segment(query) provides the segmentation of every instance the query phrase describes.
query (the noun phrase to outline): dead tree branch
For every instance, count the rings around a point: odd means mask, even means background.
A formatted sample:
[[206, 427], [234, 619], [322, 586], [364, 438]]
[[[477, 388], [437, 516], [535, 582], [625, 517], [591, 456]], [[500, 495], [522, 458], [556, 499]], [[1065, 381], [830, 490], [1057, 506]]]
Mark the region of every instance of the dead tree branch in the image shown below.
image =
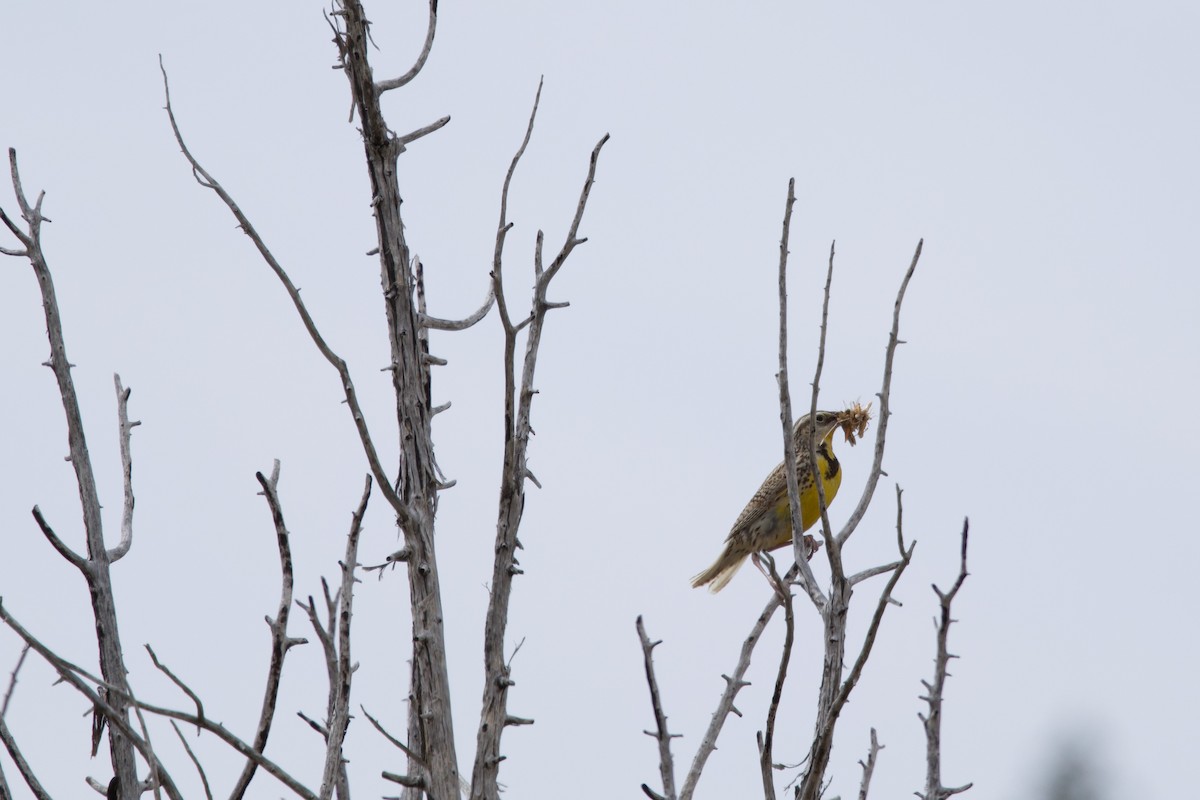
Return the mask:
[[16, 740], [3, 717], [0, 717], [0, 739], [22, 778], [37, 800], [53, 800], [37, 779], [36, 775], [20, 750]]
[[193, 751], [178, 725], [174, 720], [171, 720], [171, 725], [190, 760], [196, 768], [205, 794], [206, 800], [213, 800], [212, 794], [205, 770]]
[[[818, 506], [822, 526], [821, 530], [822, 538], [826, 546], [826, 555], [831, 568], [832, 583], [836, 585], [845, 580], [839, 544], [833, 534], [833, 530], [829, 520], [824, 481], [820, 479], [816, 454], [815, 428], [810, 427], [805, 445], [809, 453], [810, 465], [818, 498]], [[830, 300], [836, 242], [831, 242], [826, 278], [823, 295], [818, 354], [811, 394], [810, 418], [815, 417], [820, 389], [820, 379], [823, 372], [828, 324], [828, 315]]]
[[787, 584], [777, 573], [774, 560], [764, 553], [769, 568], [771, 579], [779, 594], [785, 613], [785, 637], [776, 678], [775, 686], [769, 706], [765, 729], [759, 736], [760, 766], [765, 800], [775, 800], [773, 748], [776, 720], [792, 652], [795, 630], [793, 597]]
[[[204, 715], [203, 703], [197, 694], [169, 668], [160, 661], [152, 647], [147, 643], [145, 647], [155, 667], [164, 674], [185, 694], [192, 700], [196, 708], [196, 717], [203, 719]], [[197, 727], [197, 734], [201, 730]]]
[[[680, 800], [691, 800], [708, 758], [715, 749], [717, 740], [729, 713], [742, 714], [734, 706], [736, 694], [750, 683], [743, 679], [750, 665], [752, 654], [773, 614], [783, 604], [779, 591], [773, 591], [770, 599], [753, 626], [749, 635], [743, 643], [732, 677], [725, 675], [720, 676], [726, 681], [726, 687], [711, 718], [710, 723], [698, 748], [679, 795]], [[794, 565], [783, 578], [785, 584], [796, 579], [800, 568]]]
[[140, 421], [130, 421], [128, 417], [128, 401], [132, 390], [123, 386], [119, 374], [114, 374], [114, 381], [118, 402], [120, 450], [124, 483], [124, 499], [121, 541], [117, 547], [109, 551], [109, 561], [114, 562], [123, 557], [130, 549], [132, 542], [132, 521], [135, 501], [132, 484], [132, 466], [130, 440], [132, 428], [141, 425]]
[[[287, 629], [292, 604], [294, 581], [289, 533], [284, 520], [281, 502], [278, 495], [278, 483], [280, 475], [280, 462], [275, 459], [269, 480], [259, 471], [255, 476], [262, 489], [260, 493], [267, 501], [272, 517], [280, 559], [281, 575], [280, 601], [274, 618], [265, 617], [271, 634], [271, 656], [260, 716], [252, 746], [260, 753], [265, 750], [276, 711], [284, 658], [291, 647], [305, 643], [304, 639], [288, 638]], [[248, 758], [230, 794], [231, 800], [241, 800], [257, 770], [257, 763]], [[197, 713], [202, 716], [202, 709]]]
[[885, 746], [878, 744], [877, 734], [875, 728], [870, 728], [870, 745], [866, 762], [860, 761], [859, 763], [863, 769], [863, 773], [860, 785], [859, 800], [867, 800], [869, 789], [877, 759], [878, 753]]
[[858, 504], [843, 526], [837, 537], [839, 546], [843, 546], [864, 516], [872, 498], [879, 479], [884, 473], [882, 466], [888, 424], [890, 417], [890, 392], [895, 352], [899, 344], [904, 343], [899, 338], [899, 327], [902, 304], [910, 281], [914, 273], [922, 253], [923, 243], [922, 238], [917, 245], [894, 302], [893, 319], [886, 349], [881, 391], [877, 394], [880, 404], [876, 427], [876, 439], [873, 464]]
[[348, 792], [342, 748], [350, 717], [349, 707], [353, 666], [351, 660], [350, 637], [354, 588], [362, 521], [365, 514], [372, 487], [371, 475], [367, 475], [361, 500], [353, 515], [344, 559], [341, 565], [342, 579], [337, 602], [337, 651], [336, 670], [330, 674], [328, 729], [326, 755], [320, 794], [321, 800], [328, 800], [337, 784], [339, 797], [348, 798]]
[[418, 75], [430, 55], [436, 31], [437, 13], [437, 0], [430, 0], [429, 11], [429, 19], [426, 39], [414, 65], [404, 74], [397, 78], [378, 82], [375, 88], [377, 94], [381, 95], [385, 92], [405, 85]]
[[[505, 236], [512, 226], [507, 217], [508, 192], [515, 170], [530, 141], [542, 87], [540, 81], [525, 135], [512, 160], [502, 188], [500, 213], [493, 259], [492, 285], [504, 333], [505, 395], [504, 423], [505, 441], [493, 569], [484, 636], [485, 682], [471, 786], [471, 800], [484, 800], [497, 797], [501, 739], [505, 728], [518, 719], [507, 711], [508, 690], [513, 684], [503, 653], [513, 578], [521, 572], [515, 555], [519, 547], [518, 532], [524, 509], [526, 480], [536, 483], [527, 463], [536, 364], [547, 312], [558, 305], [547, 301], [548, 287], [576, 246], [587, 241], [577, 235], [594, 182], [599, 154], [609, 137], [605, 134], [592, 150], [587, 173], [564, 244], [548, 267], [542, 268], [542, 232], [538, 231], [534, 259], [535, 280], [529, 313], [522, 323], [513, 324], [503, 284], [502, 261]], [[527, 325], [525, 352], [519, 379], [517, 372], [517, 333]]]
[[803, 531], [796, 464], [795, 440], [788, 375], [787, 336], [787, 299], [786, 278], [791, 216], [795, 201], [794, 178], [789, 180], [781, 238], [778, 276], [780, 317], [779, 332], [779, 371], [776, 375], [780, 391], [780, 415], [784, 444], [784, 460], [792, 522], [794, 559], [798, 569], [798, 581], [819, 611], [826, 607], [828, 600], [818, 586], [809, 564], [811, 553], [806, 546]]
[[188, 149], [176, 120], [170, 96], [168, 78], [160, 56], [160, 68], [162, 72], [166, 110], [175, 139], [199, 184], [214, 191], [235, 217], [241, 229], [251, 240], [263, 259], [283, 284], [313, 342], [324, 357], [338, 371], [344, 394], [372, 472], [403, 525], [408, 513], [405, 505], [390, 487], [390, 483], [379, 459], [357, 396], [346, 362], [329, 347], [302, 300], [299, 291], [281, 265], [271, 252], [253, 225], [231, 196], [215, 178], [204, 169]]
[[670, 740], [680, 735], [669, 733], [667, 718], [662, 706], [660, 692], [654, 670], [652, 651], [662, 640], [651, 641], [646, 633], [642, 618], [639, 614], [636, 625], [643, 652], [645, 670], [656, 724], [656, 732], [644, 731], [647, 735], [655, 738], [658, 744], [663, 791], [663, 795], [656, 795], [643, 784], [642, 789], [648, 796], [662, 798], [666, 800], [676, 800], [674, 766], [670, 746]]
[[969, 520], [964, 519], [961, 535], [961, 564], [957, 579], [949, 591], [943, 592], [936, 584], [932, 586], [940, 601], [940, 617], [937, 624], [937, 651], [935, 661], [935, 674], [932, 682], [921, 681], [927, 693], [920, 698], [928, 703], [928, 714], [919, 714], [924, 726], [927, 743], [927, 774], [925, 792], [917, 795], [924, 800], [943, 800], [971, 789], [973, 782], [957, 787], [945, 787], [941, 782], [941, 755], [940, 751], [942, 712], [945, 682], [949, 674], [948, 669], [949, 660], [959, 657], [948, 652], [948, 635], [951, 624], [955, 622], [951, 614], [952, 602], [968, 576], [967, 563]]
[[0, 702], [0, 720], [6, 716], [10, 702], [18, 681], [18, 676], [28, 654], [30, 648], [27, 643], [22, 649], [16, 664], [10, 674], [9, 684], [7, 688], [2, 702]]
[[[78, 400], [72, 377], [53, 280], [42, 248], [41, 227], [46, 218], [42, 215], [43, 191], [31, 205], [21, 183], [15, 150], [9, 148], [9, 159], [11, 180], [24, 227], [19, 226], [0, 209], [0, 219], [22, 244], [22, 250], [4, 250], [5, 254], [27, 258], [32, 266], [40, 288], [50, 350], [47, 364], [54, 373], [66, 417], [70, 459], [74, 469], [81, 505], [88, 556], [83, 560], [56, 537], [35, 505], [34, 516], [43, 532], [58, 552], [80, 571], [88, 583], [96, 629], [100, 668], [106, 682], [120, 689], [112, 698], [114, 713], [128, 723], [126, 698], [129, 694], [110, 575], [110, 555], [105, 546], [101, 507]], [[121, 788], [121, 800], [136, 800], [138, 782], [133, 745], [123, 737], [118, 725], [119, 733], [110, 728], [109, 745], [112, 768]], [[124, 542], [116, 549], [120, 556], [129, 548]], [[128, 501], [130, 516], [133, 502]], [[118, 404], [124, 411], [124, 400]]]
[[[22, 649], [15, 666], [10, 674], [9, 683], [0, 706], [0, 739], [35, 796], [39, 798], [48, 797], [25, 762], [15, 739], [8, 728], [5, 719], [9, 705], [18, 681], [18, 676], [31, 647], [27, 643]], [[2, 768], [0, 768], [0, 800], [9, 800], [12, 795]]]

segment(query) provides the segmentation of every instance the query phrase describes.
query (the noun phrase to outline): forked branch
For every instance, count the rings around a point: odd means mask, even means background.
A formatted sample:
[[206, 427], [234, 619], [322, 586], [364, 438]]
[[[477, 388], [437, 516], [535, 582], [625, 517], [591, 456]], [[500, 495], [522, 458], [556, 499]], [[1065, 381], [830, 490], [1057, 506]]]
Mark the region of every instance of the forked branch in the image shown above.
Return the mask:
[[642, 618], [639, 614], [636, 625], [643, 652], [644, 665], [656, 724], [654, 732], [645, 731], [646, 734], [656, 739], [659, 748], [660, 772], [663, 788], [663, 795], [652, 792], [645, 784], [641, 785], [643, 792], [655, 800], [676, 800], [674, 766], [670, 746], [670, 740], [678, 736], [669, 733], [666, 714], [663, 709], [657, 680], [654, 669], [652, 651], [662, 640], [651, 641], [646, 633]]
[[937, 649], [935, 661], [935, 674], [932, 682], [921, 681], [927, 693], [921, 698], [928, 703], [928, 713], [919, 715], [924, 725], [927, 742], [927, 774], [925, 792], [917, 795], [925, 800], [943, 800], [972, 788], [973, 782], [957, 787], [945, 787], [941, 782], [941, 755], [940, 748], [943, 698], [949, 660], [958, 657], [948, 652], [948, 635], [951, 624], [955, 621], [951, 614], [952, 602], [968, 576], [967, 559], [969, 521], [965, 519], [961, 534], [961, 557], [960, 570], [955, 582], [949, 591], [944, 592], [934, 584], [933, 589], [939, 598], [940, 612], [937, 628]]
[[[24, 226], [19, 226], [0, 208], [0, 219], [23, 246], [21, 250], [5, 249], [4, 254], [28, 258], [39, 284], [51, 356], [46, 363], [54, 374], [66, 417], [70, 461], [74, 469], [81, 506], [87, 553], [86, 559], [72, 551], [54, 533], [35, 505], [33, 514], [43, 533], [59, 553], [81, 572], [88, 585], [93, 609], [101, 673], [107, 683], [118, 689], [110, 697], [114, 714], [122, 717], [122, 723], [111, 725], [109, 738], [110, 761], [121, 790], [121, 800], [135, 800], [138, 782], [133, 746], [123, 735], [128, 729], [125, 698], [130, 695], [119, 630], [110, 572], [110, 555], [105, 544], [101, 506], [76, 391], [66, 350], [61, 317], [51, 273], [42, 248], [41, 226], [47, 219], [42, 215], [43, 191], [31, 205], [22, 185], [15, 150], [9, 148], [10, 177]], [[118, 558], [128, 551], [132, 533], [113, 551]], [[126, 519], [131, 523], [132, 491], [126, 494]], [[130, 424], [123, 417], [122, 436], [124, 445]], [[118, 389], [122, 414], [127, 396]], [[151, 754], [146, 756], [147, 764], [157, 764]], [[127, 450], [123, 450], [123, 459], [127, 459]]]
[[[594, 182], [599, 154], [609, 137], [603, 135], [592, 151], [588, 170], [565, 242], [549, 267], [542, 267], [542, 233], [538, 231], [534, 256], [535, 283], [528, 313], [521, 322], [514, 323], [503, 283], [503, 251], [506, 235], [512, 226], [508, 219], [508, 192], [518, 164], [531, 139], [542, 87], [540, 82], [523, 140], [510, 163], [502, 188], [499, 220], [493, 256], [492, 287], [504, 334], [504, 366], [505, 384], [504, 429], [505, 439], [492, 577], [484, 636], [485, 682], [471, 783], [471, 800], [484, 800], [498, 796], [499, 765], [503, 759], [499, 746], [505, 728], [523, 722], [507, 711], [508, 688], [514, 684], [503, 652], [513, 580], [521, 571], [515, 554], [519, 546], [518, 533], [524, 509], [526, 481], [537, 484], [527, 464], [537, 359], [547, 311], [561, 305], [547, 301], [547, 289], [576, 246], [587, 240], [577, 235]], [[519, 377], [517, 370], [517, 336], [527, 327], [523, 361]]]

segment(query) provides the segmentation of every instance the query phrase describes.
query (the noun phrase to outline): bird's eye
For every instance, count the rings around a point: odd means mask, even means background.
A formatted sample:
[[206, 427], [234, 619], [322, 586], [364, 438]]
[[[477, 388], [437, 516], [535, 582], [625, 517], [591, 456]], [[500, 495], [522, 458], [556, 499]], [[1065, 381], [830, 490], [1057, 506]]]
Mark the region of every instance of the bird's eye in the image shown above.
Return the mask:
[[818, 413], [816, 416], [817, 423], [824, 423], [828, 416], [824, 413]]

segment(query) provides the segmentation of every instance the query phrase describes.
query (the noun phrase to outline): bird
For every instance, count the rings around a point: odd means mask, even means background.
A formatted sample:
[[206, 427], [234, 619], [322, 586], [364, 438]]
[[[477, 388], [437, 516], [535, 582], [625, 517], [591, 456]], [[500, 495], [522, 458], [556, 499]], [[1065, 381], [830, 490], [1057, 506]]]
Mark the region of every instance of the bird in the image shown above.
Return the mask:
[[[737, 518], [727, 537], [721, 554], [709, 568], [693, 577], [692, 588], [708, 585], [711, 592], [716, 593], [726, 586], [749, 556], [762, 551], [776, 549], [792, 543], [792, 524], [785, 465], [781, 462], [768, 476]], [[805, 414], [795, 424], [793, 429], [802, 531], [810, 528], [820, 517], [820, 502], [811, 467], [809, 444], [810, 431], [815, 431], [815, 446], [818, 471], [824, 486], [824, 497], [827, 508], [837, 494], [842, 478], [840, 465], [832, 449], [832, 435], [841, 426], [846, 431], [847, 439], [853, 443], [853, 427], [865, 429], [866, 411], [856, 404], [854, 408], [843, 412], [818, 411], [812, 415]]]

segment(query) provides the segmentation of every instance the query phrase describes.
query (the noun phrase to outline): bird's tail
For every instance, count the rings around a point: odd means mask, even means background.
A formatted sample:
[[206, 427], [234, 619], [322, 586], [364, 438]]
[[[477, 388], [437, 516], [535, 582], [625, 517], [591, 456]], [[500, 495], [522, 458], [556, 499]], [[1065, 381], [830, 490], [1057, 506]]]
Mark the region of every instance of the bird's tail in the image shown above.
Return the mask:
[[692, 578], [692, 587], [696, 588], [708, 584], [710, 592], [716, 593], [722, 590], [731, 580], [745, 561], [747, 554], [735, 552], [731, 548], [727, 548], [713, 564], [707, 569]]

